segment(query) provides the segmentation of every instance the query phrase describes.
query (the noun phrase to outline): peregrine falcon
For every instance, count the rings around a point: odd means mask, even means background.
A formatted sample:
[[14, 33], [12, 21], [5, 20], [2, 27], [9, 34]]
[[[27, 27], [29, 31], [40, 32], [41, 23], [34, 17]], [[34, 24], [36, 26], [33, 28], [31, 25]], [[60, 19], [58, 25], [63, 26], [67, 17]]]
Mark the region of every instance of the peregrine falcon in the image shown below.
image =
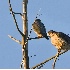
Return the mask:
[[40, 19], [36, 19], [32, 25], [32, 28], [39, 38], [40, 37], [44, 37], [48, 40], [49, 39], [47, 35], [45, 26], [44, 25], [41, 21]]
[[47, 37], [48, 35], [51, 39], [51, 43], [56, 47], [58, 51], [54, 60], [53, 65], [53, 70], [55, 67], [55, 63], [58, 57], [59, 57], [59, 53], [60, 53], [62, 49], [64, 52], [64, 53], [68, 51], [69, 49], [70, 51], [70, 37], [64, 33], [63, 32], [59, 32], [51, 30], [47, 32]]
[[70, 50], [70, 37], [64, 33], [62, 32], [58, 32], [51, 30], [49, 32], [48, 30], [47, 36], [48, 36], [51, 38], [51, 42], [59, 51], [64, 50]]

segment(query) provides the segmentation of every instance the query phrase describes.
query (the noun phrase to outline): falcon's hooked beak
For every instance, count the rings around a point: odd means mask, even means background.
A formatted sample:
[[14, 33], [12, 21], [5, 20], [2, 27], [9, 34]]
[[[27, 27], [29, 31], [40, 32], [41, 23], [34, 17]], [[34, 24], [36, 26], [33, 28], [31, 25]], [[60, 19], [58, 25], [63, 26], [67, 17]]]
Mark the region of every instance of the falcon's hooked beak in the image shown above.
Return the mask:
[[54, 37], [54, 35], [56, 32], [52, 30], [51, 30], [47, 32], [47, 36], [51, 38], [53, 35]]
[[50, 36], [48, 32], [47, 33], [48, 38], [50, 38]]

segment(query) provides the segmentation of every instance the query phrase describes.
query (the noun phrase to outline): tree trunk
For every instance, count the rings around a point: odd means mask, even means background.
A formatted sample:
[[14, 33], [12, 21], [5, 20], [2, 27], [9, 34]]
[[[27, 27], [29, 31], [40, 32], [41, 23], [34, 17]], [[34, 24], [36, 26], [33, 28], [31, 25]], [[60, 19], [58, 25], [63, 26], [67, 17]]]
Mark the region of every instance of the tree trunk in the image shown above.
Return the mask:
[[28, 28], [27, 15], [27, 6], [28, 0], [23, 0], [23, 19], [22, 17], [23, 23], [23, 34], [26, 35], [22, 37], [22, 48], [24, 49], [22, 53], [23, 53], [23, 59], [24, 69], [29, 69], [29, 63], [28, 50], [28, 42], [25, 46], [25, 42], [28, 36]]

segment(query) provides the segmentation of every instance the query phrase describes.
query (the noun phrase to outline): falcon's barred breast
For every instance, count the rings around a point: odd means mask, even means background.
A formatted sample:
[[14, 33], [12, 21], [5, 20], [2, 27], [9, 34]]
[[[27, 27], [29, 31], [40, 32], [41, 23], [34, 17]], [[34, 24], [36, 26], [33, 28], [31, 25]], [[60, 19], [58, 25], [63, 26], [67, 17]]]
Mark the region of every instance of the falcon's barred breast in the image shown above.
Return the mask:
[[40, 19], [36, 19], [32, 25], [32, 28], [39, 38], [40, 37], [46, 37], [44, 38], [49, 39], [46, 32], [46, 29], [43, 23], [42, 23]]
[[70, 37], [64, 33], [62, 32], [58, 32], [51, 30], [49, 31], [48, 31], [47, 35], [51, 38], [51, 42], [57, 49], [64, 50], [70, 50]]

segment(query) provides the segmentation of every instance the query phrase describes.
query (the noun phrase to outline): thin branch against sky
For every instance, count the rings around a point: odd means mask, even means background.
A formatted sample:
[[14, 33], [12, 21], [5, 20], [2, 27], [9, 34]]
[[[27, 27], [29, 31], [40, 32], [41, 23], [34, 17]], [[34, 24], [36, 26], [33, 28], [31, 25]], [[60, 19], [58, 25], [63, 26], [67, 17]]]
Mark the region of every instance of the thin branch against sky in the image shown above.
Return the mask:
[[[41, 1], [43, 0], [32, 1], [30, 0], [28, 4], [28, 17], [29, 29], [31, 28], [31, 24], [32, 24], [35, 18], [37, 11], [41, 8], [43, 9], [39, 12], [42, 13], [42, 16], [41, 16], [37, 18], [41, 18], [41, 19], [46, 26], [47, 30], [47, 31], [51, 29], [58, 30], [56, 31], [61, 31], [67, 34], [69, 34], [70, 32], [69, 33], [70, 29], [69, 31], [70, 25], [70, 0], [55, 0], [51, 1], [53, 0]], [[0, 40], [1, 38], [0, 43], [1, 48], [0, 51], [1, 52], [0, 55], [1, 53], [0, 59], [1, 57], [0, 62], [0, 68], [19, 68], [19, 67], [21, 60], [22, 56], [21, 55], [21, 47], [17, 47], [20, 46], [7, 37], [8, 34], [10, 34], [15, 37], [20, 40], [22, 38], [20, 38], [18, 33], [13, 23], [14, 23], [12, 19], [10, 14], [8, 5], [7, 1], [1, 1], [0, 4], [1, 9], [0, 14], [1, 12], [0, 16], [1, 14], [0, 19], [1, 17], [0, 23], [1, 21], [0, 26], [1, 26], [0, 29], [1, 27], [0, 33], [1, 31]], [[30, 58], [30, 67], [31, 67], [51, 56], [55, 54], [56, 53], [56, 49], [53, 47], [54, 46], [50, 44], [50, 41], [46, 41], [45, 39], [40, 39], [38, 40], [33, 40], [29, 42], [29, 56], [36, 54], [37, 56], [38, 57], [34, 57]], [[60, 57], [58, 58], [60, 59], [56, 65], [56, 68], [70, 68], [70, 65], [67, 65], [69, 62], [70, 57], [69, 56], [70, 53], [68, 52], [66, 53]], [[12, 0], [12, 5], [16, 11], [21, 11], [20, 8], [21, 10], [21, 4], [20, 0], [17, 4], [17, 0], [13, 1]], [[42, 68], [52, 68], [50, 62], [47, 64]], [[36, 36], [35, 33], [32, 32], [31, 36], [32, 38]], [[17, 19], [21, 24], [22, 26], [22, 22], [19, 19], [19, 17], [17, 17]], [[16, 7], [19, 5], [20, 7]], [[11, 62], [10, 60], [11, 57]], [[14, 60], [13, 58], [14, 56]], [[44, 55], [46, 56], [43, 56]], [[45, 58], [42, 58], [43, 57]], [[52, 64], [52, 61], [51, 62]]]

